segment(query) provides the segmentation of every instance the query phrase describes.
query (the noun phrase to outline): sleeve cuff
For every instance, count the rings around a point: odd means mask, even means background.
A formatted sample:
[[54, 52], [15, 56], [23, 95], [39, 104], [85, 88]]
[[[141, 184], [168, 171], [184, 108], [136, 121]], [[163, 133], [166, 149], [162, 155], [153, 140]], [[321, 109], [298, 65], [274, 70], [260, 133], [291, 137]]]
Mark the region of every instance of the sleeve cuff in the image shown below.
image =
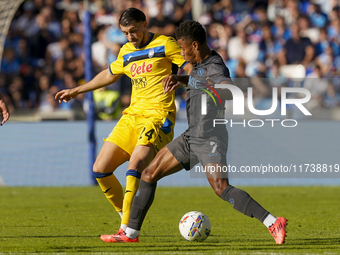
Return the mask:
[[180, 65], [180, 68], [184, 68], [188, 63], [189, 62], [185, 62], [181, 67]]
[[111, 70], [110, 66], [110, 64], [108, 67], [109, 71], [111, 74], [112, 76], [113, 74]]

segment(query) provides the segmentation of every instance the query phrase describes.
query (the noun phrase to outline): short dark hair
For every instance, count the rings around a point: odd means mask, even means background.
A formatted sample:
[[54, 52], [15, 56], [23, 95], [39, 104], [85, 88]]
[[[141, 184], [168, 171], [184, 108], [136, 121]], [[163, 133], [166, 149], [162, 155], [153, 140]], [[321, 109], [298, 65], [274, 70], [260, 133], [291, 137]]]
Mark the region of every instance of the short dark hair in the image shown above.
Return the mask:
[[133, 21], [138, 22], [142, 22], [146, 21], [146, 18], [144, 13], [138, 9], [134, 8], [128, 8], [130, 9], [126, 9], [121, 15], [119, 20], [119, 24], [124, 27], [125, 27], [131, 24]]
[[181, 39], [186, 40], [196, 41], [201, 44], [205, 43], [206, 41], [206, 32], [202, 25], [199, 22], [191, 20], [186, 20], [177, 27], [175, 32], [177, 40]]

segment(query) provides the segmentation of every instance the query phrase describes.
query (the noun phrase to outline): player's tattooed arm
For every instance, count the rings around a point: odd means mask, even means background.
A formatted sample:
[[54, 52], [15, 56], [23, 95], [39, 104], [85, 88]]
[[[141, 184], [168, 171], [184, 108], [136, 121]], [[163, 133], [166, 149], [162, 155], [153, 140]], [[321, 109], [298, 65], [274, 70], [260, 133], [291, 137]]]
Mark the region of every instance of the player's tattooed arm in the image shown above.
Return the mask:
[[82, 85], [75, 88], [63, 90], [58, 92], [55, 96], [55, 99], [59, 100], [59, 104], [62, 101], [67, 102], [76, 97], [77, 95], [98, 89], [102, 87], [104, 87], [117, 81], [121, 75], [117, 75], [117, 74], [112, 75], [108, 69], [102, 71], [97, 75], [90, 81]]
[[162, 80], [162, 81], [164, 93], [165, 94], [174, 90], [180, 88], [184, 86], [187, 86], [189, 78], [189, 76], [187, 75], [175, 75], [171, 74], [167, 76]]

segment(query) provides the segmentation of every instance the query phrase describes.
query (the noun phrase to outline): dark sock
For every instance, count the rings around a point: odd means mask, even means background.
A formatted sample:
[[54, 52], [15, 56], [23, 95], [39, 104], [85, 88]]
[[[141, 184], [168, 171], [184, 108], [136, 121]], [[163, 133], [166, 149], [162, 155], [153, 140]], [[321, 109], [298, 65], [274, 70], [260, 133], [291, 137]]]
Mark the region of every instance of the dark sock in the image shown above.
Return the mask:
[[128, 227], [136, 230], [140, 230], [145, 217], [150, 207], [153, 202], [157, 183], [149, 183], [142, 180], [140, 180], [139, 191], [139, 195], [134, 196], [133, 202], [131, 207], [130, 218], [129, 222]]
[[221, 198], [226, 201], [232, 204], [233, 204], [233, 208], [242, 213], [250, 217], [254, 217], [262, 222], [263, 222], [266, 217], [266, 216], [270, 213], [266, 210], [260, 205], [252, 198], [250, 196], [247, 192], [243, 191], [230, 185], [222, 192]]

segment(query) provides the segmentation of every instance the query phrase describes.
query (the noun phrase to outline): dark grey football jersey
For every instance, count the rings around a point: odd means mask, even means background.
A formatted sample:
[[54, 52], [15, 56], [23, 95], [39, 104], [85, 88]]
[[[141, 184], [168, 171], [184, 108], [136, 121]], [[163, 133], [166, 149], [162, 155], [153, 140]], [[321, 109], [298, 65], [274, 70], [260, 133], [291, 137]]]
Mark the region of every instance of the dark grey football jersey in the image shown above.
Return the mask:
[[[223, 81], [231, 82], [230, 74], [228, 69], [225, 65], [222, 57], [213, 50], [211, 55], [200, 63], [195, 65], [190, 73], [189, 82], [187, 90], [187, 115], [189, 124], [189, 128], [186, 132], [188, 136], [193, 137], [225, 136], [227, 135], [226, 125], [217, 125], [213, 128], [213, 123], [214, 119], [224, 119], [225, 107], [225, 100], [224, 100], [218, 96], [218, 90], [212, 90], [208, 87], [213, 87], [213, 84], [219, 84]], [[206, 114], [202, 114], [202, 107], [206, 109]], [[205, 94], [205, 99], [202, 100], [202, 94]], [[210, 83], [209, 85], [208, 79]]]

